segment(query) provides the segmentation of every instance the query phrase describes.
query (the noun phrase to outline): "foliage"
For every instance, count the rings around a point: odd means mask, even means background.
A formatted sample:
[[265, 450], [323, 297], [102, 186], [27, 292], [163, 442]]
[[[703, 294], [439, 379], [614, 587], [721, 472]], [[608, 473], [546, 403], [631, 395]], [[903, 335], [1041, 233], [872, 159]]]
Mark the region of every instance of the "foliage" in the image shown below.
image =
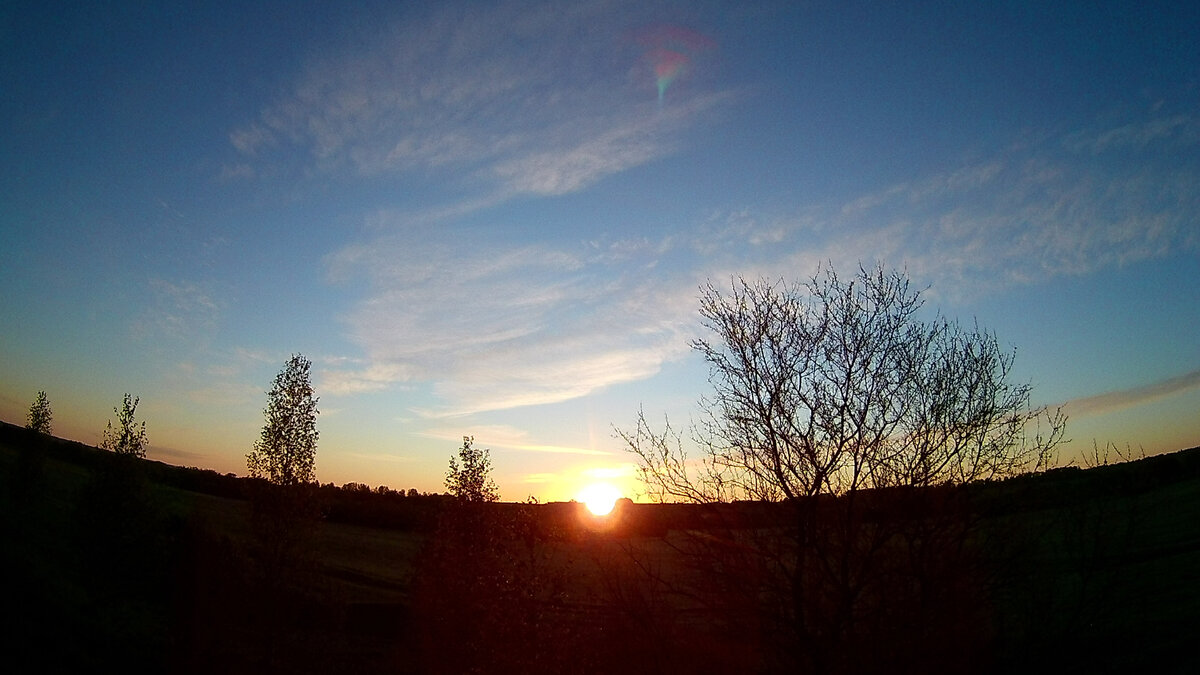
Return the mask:
[[117, 429], [114, 430], [111, 420], [103, 433], [101, 447], [120, 455], [141, 458], [145, 457], [147, 441], [147, 435], [144, 420], [139, 426], [135, 419], [136, 408], [140, 401], [140, 397], [135, 398], [126, 393], [121, 408], [114, 407], [114, 411], [117, 415]]
[[489, 450], [473, 447], [474, 437], [463, 436], [463, 445], [458, 451], [457, 457], [451, 456], [445, 482], [448, 492], [462, 502], [493, 502], [499, 499], [498, 488], [490, 476], [492, 468]]
[[39, 391], [29, 410], [27, 428], [45, 434], [51, 434], [52, 430], [51, 426], [52, 412], [48, 398], [45, 391]]
[[316, 450], [319, 434], [316, 428], [317, 402], [310, 380], [311, 361], [296, 353], [286, 363], [284, 368], [276, 377], [268, 396], [268, 404], [264, 411], [266, 422], [252, 452], [247, 455], [247, 466], [251, 477], [263, 478], [277, 485], [292, 485], [316, 482], [315, 465]]

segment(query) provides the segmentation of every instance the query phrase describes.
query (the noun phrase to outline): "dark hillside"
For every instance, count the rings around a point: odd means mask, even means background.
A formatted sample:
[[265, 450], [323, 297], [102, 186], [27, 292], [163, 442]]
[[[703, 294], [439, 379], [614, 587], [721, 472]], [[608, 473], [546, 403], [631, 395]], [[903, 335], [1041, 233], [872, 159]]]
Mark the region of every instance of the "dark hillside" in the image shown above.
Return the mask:
[[1189, 672], [1195, 636], [1200, 633], [1200, 447], [1173, 453], [1091, 469], [1066, 468], [995, 484], [972, 485], [973, 501], [992, 540], [993, 562], [998, 575], [997, 618], [1001, 671], [1118, 672]]
[[[323, 486], [311, 493], [320, 510], [315, 520], [282, 531], [297, 542], [285, 557], [271, 557], [272, 546], [251, 502], [257, 484], [243, 478], [142, 460], [129, 462], [104, 451], [4, 424], [0, 426], [0, 561], [10, 583], [8, 614], [19, 618], [0, 645], [13, 663], [32, 662], [49, 671], [123, 669], [208, 672], [446, 672], [477, 667], [482, 672], [611, 672], [635, 662], [661, 672], [774, 671], [751, 622], [734, 635], [708, 609], [707, 599], [673, 592], [701, 579], [681, 554], [681, 542], [712, 542], [718, 551], [784, 524], [796, 504], [666, 505], [622, 503], [610, 519], [593, 519], [577, 504], [497, 504], [470, 515], [439, 495], [414, 496], [363, 486]], [[929, 504], [947, 505], [978, 526], [968, 546], [981, 557], [976, 591], [963, 594], [963, 617], [953, 638], [979, 644], [970, 673], [1179, 671], [1200, 632], [1200, 447], [1123, 464], [1087, 469], [1062, 469], [1006, 481], [924, 491], [893, 491], [858, 495], [870, 527], [924, 517]], [[839, 514], [839, 499], [819, 502], [818, 513]], [[464, 630], [475, 636], [470, 650], [455, 647]], [[899, 647], [874, 645], [880, 655]]]
[[[0, 646], [12, 663], [37, 663], [46, 672], [94, 672], [117, 668], [156, 672], [380, 672], [377, 661], [390, 646], [365, 643], [353, 630], [363, 613], [402, 622], [414, 563], [423, 537], [408, 530], [386, 530], [358, 525], [315, 525], [304, 546], [280, 566], [270, 567], [248, 495], [254, 484], [245, 479], [145, 460], [127, 461], [105, 451], [5, 424], [0, 427], [0, 535], [4, 540], [0, 560], [12, 590], [5, 601], [10, 616], [19, 616]], [[406, 523], [434, 520], [438, 499], [415, 498], [423, 515]]]

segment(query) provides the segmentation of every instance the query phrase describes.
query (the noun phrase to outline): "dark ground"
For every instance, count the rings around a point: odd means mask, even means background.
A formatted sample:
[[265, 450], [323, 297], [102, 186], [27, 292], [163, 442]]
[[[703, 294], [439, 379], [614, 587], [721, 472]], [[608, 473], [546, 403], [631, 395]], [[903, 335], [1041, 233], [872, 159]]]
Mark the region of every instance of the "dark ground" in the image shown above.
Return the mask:
[[[682, 542], [712, 539], [731, 515], [757, 525], [778, 507], [745, 504], [714, 511], [682, 506], [626, 504], [610, 522], [593, 519], [574, 504], [504, 505], [468, 512], [437, 496], [416, 497], [322, 487], [304, 498], [319, 508], [264, 507], [263, 486], [227, 476], [143, 460], [127, 461], [80, 444], [34, 435], [7, 423], [0, 428], [0, 519], [7, 625], [2, 648], [9, 665], [35, 663], [33, 671], [262, 672], [717, 672], [782, 670], [769, 656], [765, 624], [730, 625], [713, 616], [705, 598], [687, 595], [698, 572], [681, 557]], [[1084, 470], [1066, 469], [999, 483], [969, 486], [954, 494], [969, 506], [985, 583], [969, 579], [964, 620], [887, 633], [920, 642], [895, 652], [879, 648], [876, 660], [845, 659], [829, 670], [930, 670], [984, 672], [1191, 672], [1200, 624], [1200, 452], [1199, 448], [1123, 464]], [[972, 645], [969, 662], [952, 658], [951, 643]], [[897, 500], [882, 494], [878, 510], [894, 514]], [[952, 591], [961, 580], [947, 578], [936, 583]]]

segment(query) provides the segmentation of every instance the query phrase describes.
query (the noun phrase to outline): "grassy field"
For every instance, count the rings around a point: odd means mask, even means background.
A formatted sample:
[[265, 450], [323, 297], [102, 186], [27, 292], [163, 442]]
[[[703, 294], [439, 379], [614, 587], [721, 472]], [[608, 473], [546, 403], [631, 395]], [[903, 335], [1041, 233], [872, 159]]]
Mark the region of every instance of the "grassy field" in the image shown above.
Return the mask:
[[[629, 670], [713, 672], [773, 670], [769, 622], [735, 602], [739, 585], [750, 587], [741, 559], [724, 561], [725, 577], [714, 577], [713, 560], [696, 557], [715, 541], [727, 552], [774, 535], [757, 514], [732, 535], [697, 508], [628, 504], [610, 521], [594, 520], [574, 504], [502, 505], [474, 514], [456, 512], [435, 498], [375, 503], [360, 495], [357, 511], [339, 503], [337, 493], [321, 493], [323, 517], [266, 526], [244, 482], [141, 461], [125, 466], [106, 453], [63, 441], [34, 438], [7, 424], [0, 439], [4, 564], [12, 589], [7, 606], [17, 628], [5, 634], [4, 652], [17, 663], [30, 657], [50, 671], [120, 667], [178, 672], [612, 672]], [[971, 597], [969, 639], [977, 640], [971, 672], [1125, 672], [1149, 669], [1182, 672], [1180, 657], [1190, 659], [1200, 622], [1200, 448], [1117, 466], [1065, 471], [963, 489], [972, 525], [970, 587], [987, 590]], [[881, 638], [875, 650], [902, 672], [911, 653], [942, 650], [964, 627], [933, 622], [896, 633], [921, 642], [898, 649]], [[724, 513], [767, 513], [744, 505]]]

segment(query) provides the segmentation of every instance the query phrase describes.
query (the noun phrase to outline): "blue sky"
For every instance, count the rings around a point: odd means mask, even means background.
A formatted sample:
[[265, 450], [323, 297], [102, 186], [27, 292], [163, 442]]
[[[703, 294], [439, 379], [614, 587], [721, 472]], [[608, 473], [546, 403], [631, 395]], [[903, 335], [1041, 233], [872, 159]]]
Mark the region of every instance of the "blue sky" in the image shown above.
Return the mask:
[[1161, 452], [1200, 445], [1200, 11], [1187, 3], [761, 3], [617, 2], [264, 3], [81, 3], [76, 9], [9, 2], [0, 19], [0, 418], [21, 424], [38, 389], [49, 392], [57, 434], [94, 443], [125, 391], [141, 397], [154, 459], [239, 473], [263, 422], [264, 392], [291, 352], [310, 357], [321, 402], [318, 478], [440, 491], [447, 459], [468, 433], [491, 452], [504, 499], [565, 499], [596, 479], [630, 488], [629, 461], [612, 429], [630, 425], [639, 408], [685, 423], [706, 390], [706, 368], [687, 345], [698, 333], [697, 286], [736, 275], [802, 280], [825, 261], [840, 269], [876, 262], [906, 270], [942, 313], [989, 328], [1017, 351], [1015, 379], [1034, 383], [1035, 404], [1064, 404], [1070, 418], [1064, 460], [1097, 442]]

